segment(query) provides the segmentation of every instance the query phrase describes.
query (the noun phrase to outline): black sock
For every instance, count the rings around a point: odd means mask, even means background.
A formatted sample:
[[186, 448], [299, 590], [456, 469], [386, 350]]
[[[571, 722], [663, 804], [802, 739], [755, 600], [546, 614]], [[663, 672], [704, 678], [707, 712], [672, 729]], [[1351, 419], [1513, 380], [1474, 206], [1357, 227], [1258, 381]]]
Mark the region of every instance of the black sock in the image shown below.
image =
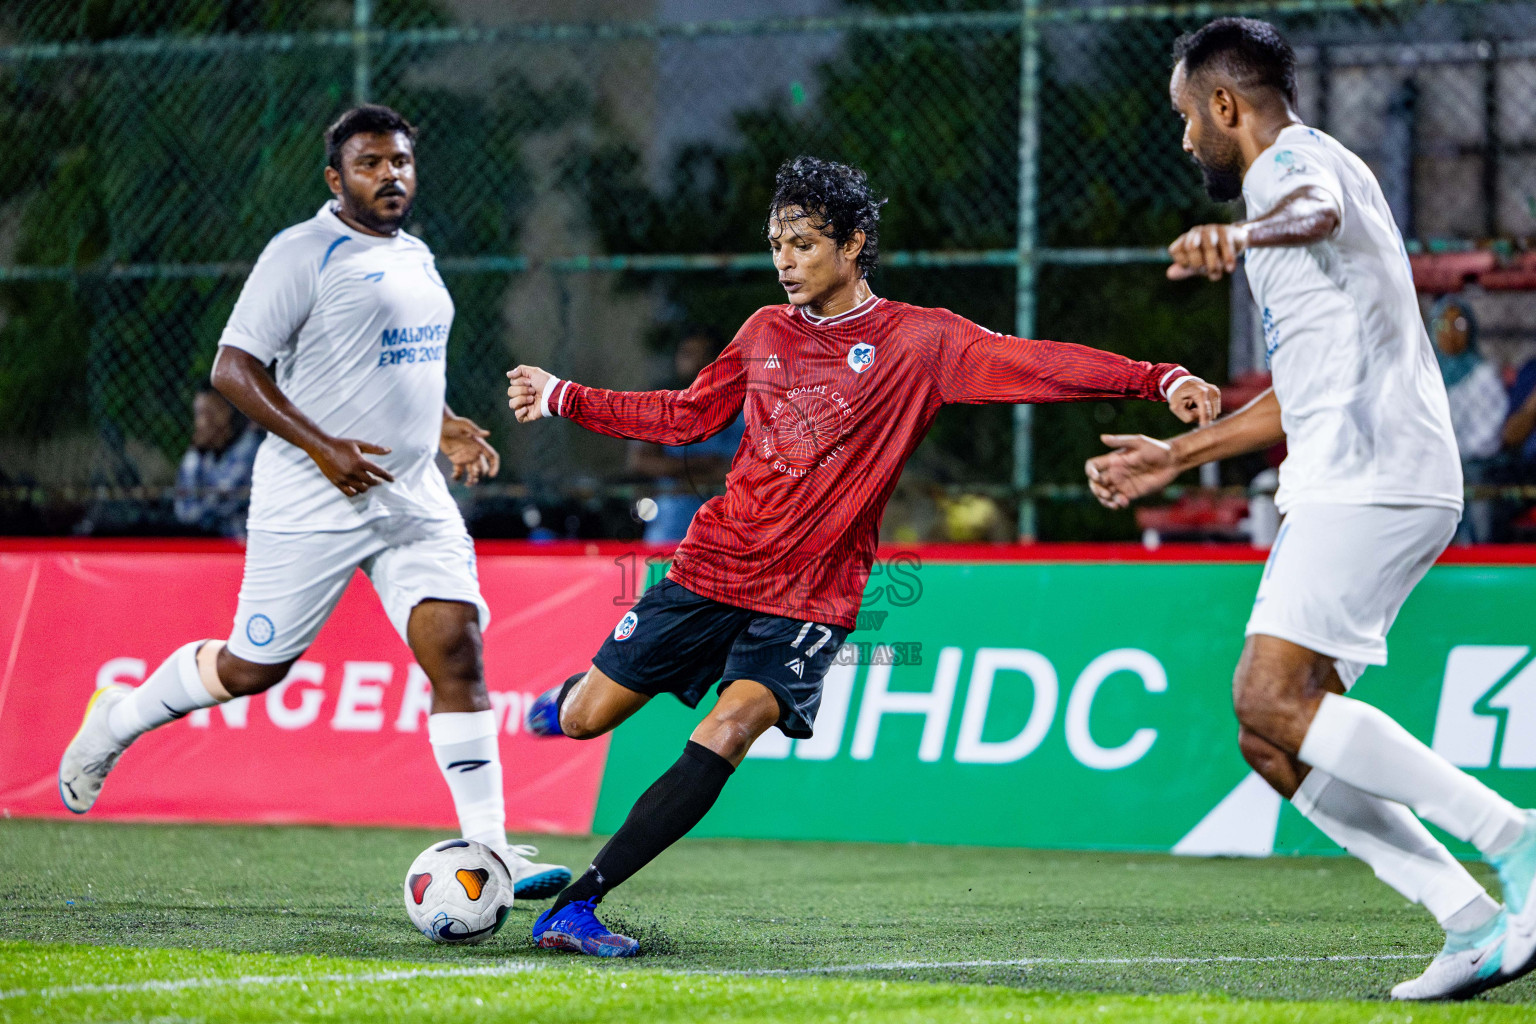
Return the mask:
[[734, 768], [728, 760], [699, 743], [688, 741], [682, 757], [640, 796], [624, 823], [594, 859], [589, 870], [558, 895], [553, 908], [557, 910], [576, 900], [600, 899], [689, 832], [712, 807]]

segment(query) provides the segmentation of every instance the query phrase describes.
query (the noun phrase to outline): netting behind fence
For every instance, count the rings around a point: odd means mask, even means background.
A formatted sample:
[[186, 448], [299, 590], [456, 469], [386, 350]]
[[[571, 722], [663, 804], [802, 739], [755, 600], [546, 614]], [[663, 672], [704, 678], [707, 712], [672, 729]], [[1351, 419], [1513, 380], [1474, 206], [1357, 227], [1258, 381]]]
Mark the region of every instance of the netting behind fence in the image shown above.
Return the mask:
[[[780, 300], [763, 244], [763, 219], [776, 164], [801, 151], [858, 163], [888, 195], [876, 291], [916, 303], [948, 306], [998, 331], [1018, 329], [1187, 364], [1219, 380], [1228, 369], [1227, 291], [1162, 281], [1157, 250], [1196, 218], [1230, 216], [1204, 200], [1166, 97], [1170, 41], [1205, 18], [1170, 8], [966, 3], [785, 3], [785, 16], [706, 24], [634, 19], [630, 4], [590, 4], [561, 24], [517, 21], [503, 6], [432, 1], [306, 4], [266, 0], [8, 4], [0, 21], [0, 307], [0, 482], [40, 527], [60, 525], [99, 495], [79, 488], [165, 485], [190, 433], [190, 403], [249, 265], [275, 231], [311, 215], [323, 201], [321, 130], [360, 96], [397, 107], [420, 126], [421, 192], [411, 228], [432, 246], [459, 310], [450, 347], [450, 401], [492, 428], [508, 457], [502, 485], [477, 504], [486, 532], [519, 533], [530, 502], [583, 533], [633, 530], [622, 512], [636, 485], [622, 444], [560, 425], [516, 431], [501, 401], [500, 372], [518, 360], [618, 388], [653, 386], [686, 323], [730, 333], [755, 307]], [[1274, 16], [1301, 51], [1303, 115], [1361, 152], [1382, 180], [1407, 234], [1426, 240], [1530, 236], [1536, 229], [1536, 17], [1530, 5], [1290, 4]], [[1008, 408], [948, 409], [908, 474], [909, 535], [941, 533], [947, 493], [986, 494], [1009, 531], [1025, 484], [1073, 485], [1098, 433], [1164, 429], [1156, 410], [1127, 402], [1036, 411], [1029, 480], [1017, 473], [1015, 420]], [[1123, 535], [1127, 523], [1084, 506], [1047, 502], [1040, 527], [1045, 537]]]

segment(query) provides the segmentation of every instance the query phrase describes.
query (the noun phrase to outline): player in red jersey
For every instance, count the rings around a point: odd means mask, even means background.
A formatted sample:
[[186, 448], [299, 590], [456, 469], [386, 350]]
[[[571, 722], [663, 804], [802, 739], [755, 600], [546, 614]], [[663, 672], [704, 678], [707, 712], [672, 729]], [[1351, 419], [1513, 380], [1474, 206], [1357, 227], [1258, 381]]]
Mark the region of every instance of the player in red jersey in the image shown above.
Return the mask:
[[1207, 423], [1219, 413], [1219, 391], [1178, 365], [1138, 362], [1087, 347], [998, 335], [946, 310], [922, 308], [876, 297], [866, 281], [878, 261], [879, 207], [861, 170], [803, 156], [780, 167], [766, 232], [788, 304], [765, 307], [750, 317], [724, 352], [684, 391], [621, 392], [586, 387], [526, 365], [510, 371], [509, 401], [520, 423], [560, 415], [601, 434], [680, 446], [710, 437], [745, 413], [746, 432], [726, 480], [726, 494], [711, 499], [695, 516], [668, 574], [623, 617], [588, 669], [543, 697], [528, 712], [530, 731], [590, 739], [616, 727], [658, 693], [671, 692], [692, 708], [718, 680], [719, 700], [692, 735], [680, 760], [642, 795], [619, 831], [533, 928], [540, 945], [610, 956], [633, 955], [636, 942], [606, 931], [592, 912], [596, 902], [686, 833], [703, 817], [756, 738], [774, 725], [791, 737], [810, 737], [825, 673], [855, 621], [876, 548], [880, 518], [906, 461], [946, 403], [1047, 402], [1129, 397], [1165, 401], [1183, 422]]

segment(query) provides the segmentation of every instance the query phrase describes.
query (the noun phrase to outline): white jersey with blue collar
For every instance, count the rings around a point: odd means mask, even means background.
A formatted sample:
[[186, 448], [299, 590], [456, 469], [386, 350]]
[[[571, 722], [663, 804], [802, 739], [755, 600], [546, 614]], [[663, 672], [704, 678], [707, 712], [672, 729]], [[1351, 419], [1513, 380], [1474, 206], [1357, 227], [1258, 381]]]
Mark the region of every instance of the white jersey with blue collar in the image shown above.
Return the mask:
[[375, 443], [392, 450], [388, 455], [368, 456], [396, 478], [351, 499], [330, 483], [304, 451], [269, 433], [255, 461], [248, 529], [293, 533], [350, 529], [386, 516], [458, 520], [459, 514], [436, 463], [446, 392], [445, 360], [454, 307], [427, 245], [403, 231], [392, 237], [369, 236], [345, 225], [329, 202], [311, 219], [279, 233], [267, 245], [246, 282], [219, 342], [276, 365], [276, 382], [287, 397], [329, 435]]
[[1255, 159], [1244, 177], [1243, 192], [1249, 219], [1263, 216], [1299, 187], [1316, 186], [1335, 200], [1341, 222], [1331, 237], [1309, 246], [1252, 248], [1243, 257], [1250, 287], [1261, 311], [1267, 352], [1288, 446], [1276, 499], [1282, 511], [1301, 503], [1435, 506], [1461, 509], [1462, 477], [1445, 388], [1422, 320], [1406, 252], [1379, 184], [1365, 163], [1330, 136], [1304, 125], [1291, 125]]

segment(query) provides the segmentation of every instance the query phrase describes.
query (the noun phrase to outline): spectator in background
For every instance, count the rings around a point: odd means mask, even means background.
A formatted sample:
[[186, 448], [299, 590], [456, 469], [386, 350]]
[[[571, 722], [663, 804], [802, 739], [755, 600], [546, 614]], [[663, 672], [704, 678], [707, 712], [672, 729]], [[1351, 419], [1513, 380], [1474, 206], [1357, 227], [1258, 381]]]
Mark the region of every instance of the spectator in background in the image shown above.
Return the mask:
[[174, 510], [177, 521], [184, 525], [224, 537], [243, 537], [254, 461], [261, 437], [260, 431], [254, 428], [211, 385], [200, 388], [194, 399], [194, 420], [192, 440], [178, 467]]
[[[1465, 481], [1469, 486], [1491, 482], [1492, 460], [1500, 453], [1509, 400], [1496, 368], [1479, 354], [1477, 321], [1468, 302], [1460, 295], [1441, 296], [1432, 309], [1430, 333], [1435, 343], [1436, 355], [1447, 391], [1453, 429], [1463, 467]], [[1487, 500], [1469, 501], [1455, 539], [1456, 544], [1485, 543], [1491, 539], [1493, 505]]]
[[[653, 480], [659, 489], [655, 497], [656, 515], [646, 524], [643, 539], [654, 544], [682, 541], [696, 511], [721, 486], [744, 434], [744, 420], [740, 414], [731, 424], [715, 436], [688, 446], [667, 446], [646, 442], [631, 442], [628, 455], [629, 472]], [[682, 389], [691, 385], [702, 369], [717, 357], [724, 347], [717, 333], [708, 328], [696, 327], [686, 330], [675, 351], [672, 378], [659, 384], [661, 389]]]
[[1536, 357], [1521, 366], [1509, 391], [1508, 401], [1510, 412], [1503, 425], [1501, 441], [1514, 458], [1513, 472], [1518, 483], [1536, 483]]

